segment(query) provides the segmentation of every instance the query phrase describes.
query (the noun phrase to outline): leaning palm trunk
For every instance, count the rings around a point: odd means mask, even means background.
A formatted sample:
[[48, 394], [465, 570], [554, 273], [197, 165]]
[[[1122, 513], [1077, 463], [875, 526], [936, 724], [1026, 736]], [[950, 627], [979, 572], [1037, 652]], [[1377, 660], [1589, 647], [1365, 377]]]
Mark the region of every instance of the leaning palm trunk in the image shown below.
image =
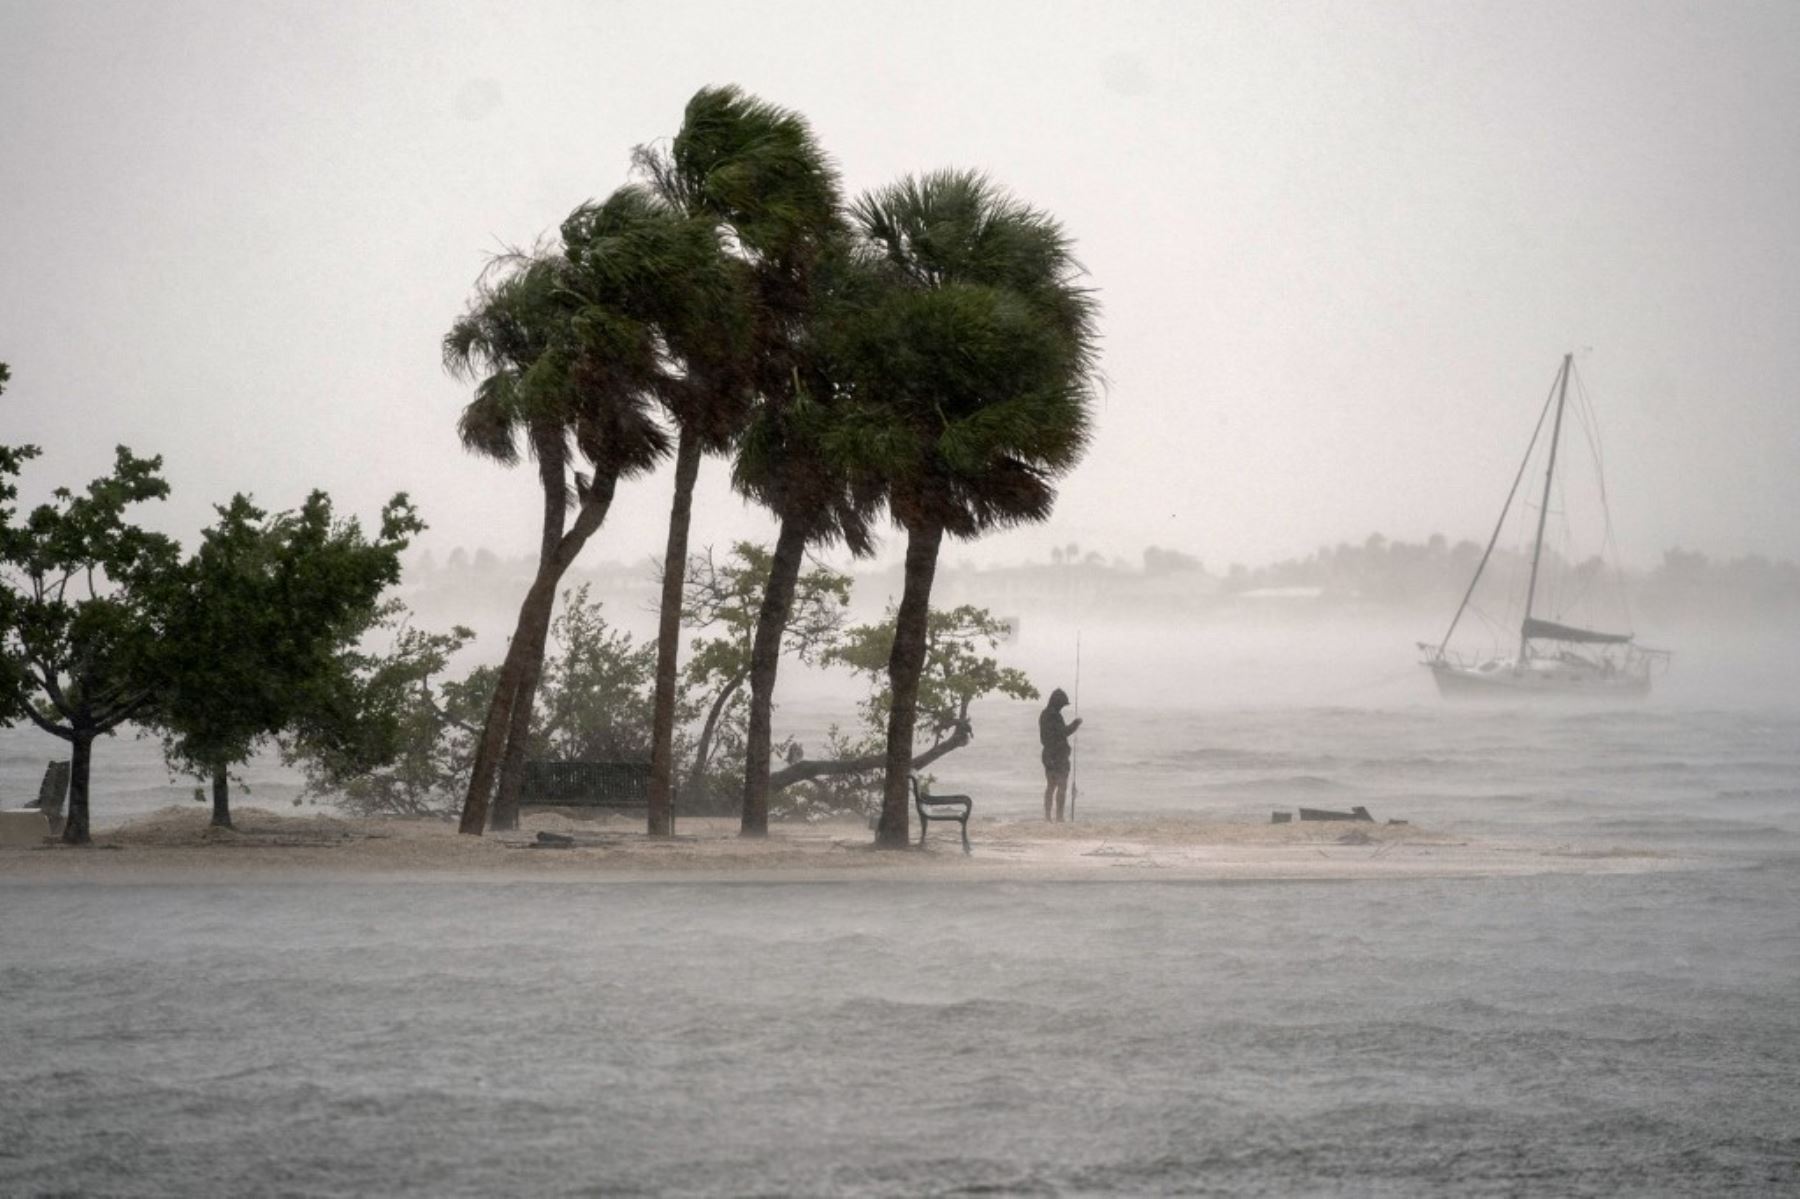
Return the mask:
[[883, 800], [875, 844], [879, 848], [905, 848], [909, 843], [909, 778], [913, 760], [912, 749], [919, 683], [927, 650], [930, 598], [943, 529], [928, 525], [909, 529], [904, 571], [904, 588], [896, 619], [895, 634], [889, 665], [891, 704], [888, 726]]
[[746, 738], [746, 770], [741, 819], [741, 836], [758, 837], [767, 835], [770, 763], [772, 743], [772, 700], [784, 632], [787, 625], [808, 538], [806, 523], [791, 517], [783, 521], [771, 559], [771, 570], [752, 646], [750, 679], [751, 695]]
[[685, 428], [680, 435], [675, 462], [675, 481], [664, 563], [660, 604], [653, 718], [653, 739], [648, 804], [648, 835], [669, 836], [674, 831], [674, 766], [673, 762], [675, 709], [680, 647], [681, 613], [693, 492], [702, 455], [698, 436]]
[[536, 641], [525, 649], [518, 686], [511, 697], [506, 740], [499, 771], [498, 784], [489, 827], [498, 830], [517, 829], [536, 692], [540, 683], [546, 647], [549, 621], [545, 620], [541, 625], [532, 623]]
[[[499, 770], [499, 780], [490, 823], [495, 830], [509, 830], [517, 828], [525, 764], [536, 691], [540, 680], [549, 624], [546, 620], [532, 645], [525, 646], [520, 678], [512, 694], [506, 698], [509, 708], [506, 739]], [[540, 568], [554, 557], [567, 525], [567, 448], [562, 430], [539, 423], [530, 430], [537, 461], [544, 502], [540, 548]]]
[[572, 527], [559, 539], [555, 551], [544, 559], [522, 605], [518, 625], [502, 668], [478, 744], [459, 826], [460, 833], [481, 835], [487, 823], [490, 798], [509, 732], [515, 703], [523, 700], [528, 709], [532, 698], [521, 690], [534, 654], [540, 664], [559, 582], [584, 545], [603, 522], [612, 500], [617, 479], [596, 479], [583, 498]]

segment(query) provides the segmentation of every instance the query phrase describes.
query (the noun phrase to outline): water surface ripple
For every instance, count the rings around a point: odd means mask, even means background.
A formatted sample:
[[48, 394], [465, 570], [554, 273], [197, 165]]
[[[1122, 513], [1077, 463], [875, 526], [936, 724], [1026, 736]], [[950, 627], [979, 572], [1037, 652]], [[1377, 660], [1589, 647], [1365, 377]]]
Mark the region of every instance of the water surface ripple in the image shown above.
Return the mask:
[[2, 886], [0, 1192], [129, 1194], [1132, 1193], [1773, 1193], [1800, 1185], [1799, 861], [1774, 859], [1761, 866], [1630, 876], [1354, 884], [376, 884], [297, 886]]

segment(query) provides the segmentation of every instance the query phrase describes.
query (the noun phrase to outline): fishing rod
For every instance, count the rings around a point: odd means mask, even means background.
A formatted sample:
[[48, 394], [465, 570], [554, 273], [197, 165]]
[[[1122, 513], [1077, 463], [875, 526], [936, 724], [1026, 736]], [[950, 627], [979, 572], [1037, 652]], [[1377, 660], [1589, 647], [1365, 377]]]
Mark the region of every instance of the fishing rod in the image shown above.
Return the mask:
[[[1078, 779], [1079, 753], [1079, 743], [1071, 742], [1071, 772], [1069, 806], [1069, 822], [1074, 823], [1079, 790]], [[1081, 653], [1081, 634], [1078, 628], [1075, 658], [1075, 705], [1079, 720], [1082, 709], [1080, 705]]]

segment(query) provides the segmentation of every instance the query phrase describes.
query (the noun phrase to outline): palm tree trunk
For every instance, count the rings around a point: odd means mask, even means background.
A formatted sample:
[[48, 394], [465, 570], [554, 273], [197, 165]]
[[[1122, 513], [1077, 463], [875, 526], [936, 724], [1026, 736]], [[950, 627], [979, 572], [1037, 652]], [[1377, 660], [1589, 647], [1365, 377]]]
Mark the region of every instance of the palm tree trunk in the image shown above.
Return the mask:
[[489, 826], [496, 830], [512, 830], [518, 827], [524, 770], [529, 744], [536, 692], [541, 681], [549, 621], [545, 620], [540, 628], [534, 624], [536, 642], [526, 649], [516, 690], [511, 698], [506, 741], [500, 764], [497, 790]]
[[227, 768], [224, 764], [215, 764], [212, 769], [211, 784], [213, 803], [211, 825], [215, 827], [231, 828], [232, 824], [230, 815], [229, 796], [229, 784]]
[[480, 835], [487, 825], [490, 800], [509, 728], [513, 701], [519, 681], [519, 667], [515, 665], [516, 651], [525, 633], [536, 588], [535, 580], [520, 613], [511, 648], [498, 676], [488, 712], [476, 744], [468, 788], [459, 823], [459, 834]]
[[559, 540], [554, 552], [545, 558], [523, 602], [512, 642], [496, 683], [495, 692], [478, 742], [458, 832], [480, 836], [487, 824], [489, 804], [516, 705], [522, 700], [528, 727], [531, 698], [520, 689], [534, 653], [541, 669], [541, 658], [560, 580], [589, 538], [603, 523], [616, 488], [616, 478], [596, 479], [584, 499], [571, 528]]
[[540, 566], [539, 572], [525, 598], [509, 651], [503, 664], [478, 745], [459, 829], [463, 833], [479, 835], [487, 825], [490, 799], [510, 735], [521, 719], [528, 728], [532, 698], [522, 688], [528, 674], [536, 678], [562, 572], [555, 557]]
[[[546, 620], [543, 633], [534, 644], [526, 647], [521, 676], [513, 693], [508, 698], [507, 737], [499, 768], [498, 785], [490, 823], [497, 831], [517, 828], [524, 769], [536, 691], [541, 678], [548, 627]], [[540, 423], [530, 430], [543, 496], [540, 550], [540, 568], [554, 557], [567, 525], [567, 443], [562, 428]]]
[[89, 787], [92, 742], [95, 734], [92, 730], [76, 727], [69, 738], [71, 745], [70, 773], [67, 814], [62, 831], [62, 842], [71, 845], [84, 845], [90, 842]]
[[746, 772], [741, 819], [741, 836], [751, 837], [767, 835], [770, 761], [772, 742], [772, 699], [781, 647], [807, 543], [807, 530], [803, 521], [790, 517], [783, 521], [771, 560], [771, 570], [752, 646], [750, 681], [751, 694], [746, 741]]
[[909, 845], [909, 774], [911, 769], [918, 688], [926, 653], [931, 593], [942, 535], [941, 527], [929, 526], [909, 529], [904, 571], [904, 588], [896, 619], [895, 635], [889, 666], [891, 705], [888, 727], [883, 801], [875, 845], [879, 848], [898, 849]]
[[653, 717], [653, 740], [648, 801], [648, 836], [668, 836], [674, 832], [674, 791], [673, 734], [680, 647], [681, 613], [693, 493], [701, 458], [700, 440], [686, 429], [680, 433], [675, 464], [675, 480], [662, 577]]

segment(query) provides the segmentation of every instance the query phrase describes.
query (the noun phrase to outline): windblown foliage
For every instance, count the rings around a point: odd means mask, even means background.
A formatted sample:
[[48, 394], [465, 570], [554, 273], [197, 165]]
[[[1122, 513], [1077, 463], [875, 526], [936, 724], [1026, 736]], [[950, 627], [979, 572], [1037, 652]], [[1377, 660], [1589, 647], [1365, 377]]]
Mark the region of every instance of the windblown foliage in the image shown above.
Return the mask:
[[[173, 540], [130, 523], [131, 508], [168, 495], [159, 458], [142, 459], [120, 446], [111, 474], [92, 481], [81, 494], [61, 487], [21, 523], [10, 505], [0, 507], [0, 606], [7, 620], [0, 632], [0, 715], [12, 722], [22, 717], [72, 746], [69, 810], [62, 837], [70, 843], [86, 843], [89, 831], [89, 774], [93, 741], [145, 712], [158, 695], [154, 662], [164, 630], [180, 549]], [[27, 447], [0, 447], [0, 505], [16, 498], [16, 473], [38, 450]]]
[[382, 593], [400, 579], [400, 554], [423, 525], [405, 496], [397, 496], [384, 508], [377, 537], [368, 539], [356, 520], [336, 520], [328, 495], [315, 491], [298, 511], [269, 515], [241, 494], [217, 509], [219, 522], [204, 532], [198, 551], [180, 570], [150, 662], [158, 695], [141, 720], [162, 732], [164, 752], [171, 768], [212, 780], [215, 825], [230, 825], [228, 770], [248, 759], [264, 739], [288, 733], [331, 748], [337, 755], [380, 759], [391, 755], [393, 715], [358, 650], [362, 637], [383, 618]]

